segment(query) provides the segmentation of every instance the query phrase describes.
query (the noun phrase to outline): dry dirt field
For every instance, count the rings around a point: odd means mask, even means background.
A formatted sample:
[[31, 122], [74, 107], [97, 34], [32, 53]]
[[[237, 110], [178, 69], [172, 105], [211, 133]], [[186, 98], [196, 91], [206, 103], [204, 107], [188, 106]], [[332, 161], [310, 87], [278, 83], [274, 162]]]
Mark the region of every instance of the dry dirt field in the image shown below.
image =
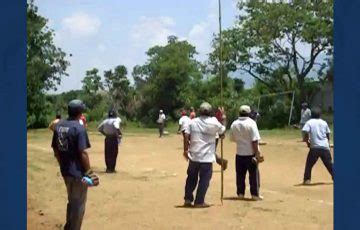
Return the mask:
[[[256, 202], [236, 200], [234, 157], [235, 145], [224, 139], [224, 155], [229, 161], [229, 167], [224, 174], [224, 200], [222, 206], [220, 200], [220, 167], [214, 164], [214, 174], [206, 198], [213, 206], [206, 209], [181, 208], [183, 197], [187, 163], [182, 157], [182, 136], [174, 134], [159, 139], [156, 130], [152, 133], [125, 133], [118, 158], [116, 174], [104, 174], [103, 137], [94, 132], [88, 133], [93, 147], [89, 150], [91, 165], [100, 177], [100, 186], [89, 189], [85, 216], [82, 229], [89, 230], [150, 229], [262, 229], [270, 230], [287, 229], [317, 229], [322, 230], [333, 229], [333, 183], [320, 159], [313, 169], [312, 186], [301, 186], [302, 179], [307, 150], [304, 144], [298, 141], [300, 135], [274, 134], [270, 132], [259, 132], [268, 145], [260, 146], [266, 161], [260, 165], [261, 185], [260, 191], [264, 197], [263, 201]], [[28, 131], [28, 158], [27, 195], [28, 229], [36, 230], [49, 229], [61, 229], [64, 223], [66, 210], [66, 190], [50, 146], [51, 134], [48, 130]], [[249, 196], [248, 186], [245, 196]]]

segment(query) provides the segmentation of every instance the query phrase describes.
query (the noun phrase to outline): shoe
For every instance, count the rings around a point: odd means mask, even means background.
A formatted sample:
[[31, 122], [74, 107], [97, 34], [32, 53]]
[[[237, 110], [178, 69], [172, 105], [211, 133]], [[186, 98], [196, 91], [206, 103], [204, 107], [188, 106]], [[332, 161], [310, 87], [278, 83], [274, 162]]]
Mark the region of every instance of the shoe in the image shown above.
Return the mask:
[[238, 199], [243, 200], [244, 199], [244, 195], [242, 194], [238, 194]]
[[263, 200], [263, 196], [259, 195], [257, 196], [252, 196], [252, 199], [251, 200], [255, 201], [259, 201]]
[[201, 203], [203, 204], [194, 204], [194, 207], [197, 208], [207, 208], [211, 206], [212, 205], [210, 205], [206, 203]]
[[117, 172], [113, 169], [106, 169], [106, 173], [115, 173]]
[[307, 179], [309, 180], [304, 180], [303, 185], [310, 185], [311, 184], [311, 180]]
[[182, 206], [187, 207], [192, 207], [192, 202], [189, 200], [185, 200], [184, 203], [184, 205]]

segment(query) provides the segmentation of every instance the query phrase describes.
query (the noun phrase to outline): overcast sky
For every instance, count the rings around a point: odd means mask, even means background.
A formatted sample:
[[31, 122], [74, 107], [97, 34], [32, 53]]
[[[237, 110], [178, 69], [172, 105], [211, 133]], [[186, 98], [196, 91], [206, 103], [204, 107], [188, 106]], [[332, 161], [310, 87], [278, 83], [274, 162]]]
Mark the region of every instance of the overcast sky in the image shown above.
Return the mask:
[[[218, 33], [218, 0], [212, 0], [154, 0], [150, 1], [138, 0], [125, 1], [113, 0], [36, 0], [35, 4], [39, 7], [39, 13], [49, 19], [49, 26], [56, 31], [55, 44], [60, 47], [67, 53], [74, 55], [68, 60], [72, 63], [68, 69], [69, 77], [64, 77], [58, 91], [60, 92], [81, 88], [81, 81], [85, 75], [85, 71], [95, 67], [99, 69], [100, 73], [121, 64], [127, 67], [130, 78], [133, 66], [137, 64], [144, 64], [146, 60], [145, 52], [152, 46], [166, 44], [168, 35], [175, 35], [181, 39], [187, 39], [191, 44], [195, 45], [199, 54], [196, 58], [200, 61], [204, 61], [211, 50], [210, 45], [213, 33]], [[237, 15], [236, 0], [222, 0], [222, 18], [224, 29], [233, 25]], [[244, 79], [250, 85], [252, 80]]]

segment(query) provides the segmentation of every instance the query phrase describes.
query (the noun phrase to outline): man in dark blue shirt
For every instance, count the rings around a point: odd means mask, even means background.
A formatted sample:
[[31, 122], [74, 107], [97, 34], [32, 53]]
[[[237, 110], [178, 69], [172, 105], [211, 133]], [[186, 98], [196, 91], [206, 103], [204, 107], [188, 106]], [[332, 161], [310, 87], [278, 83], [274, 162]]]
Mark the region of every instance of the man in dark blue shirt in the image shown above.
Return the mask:
[[85, 107], [81, 100], [72, 100], [68, 105], [68, 119], [59, 121], [55, 126], [52, 142], [52, 146], [56, 158], [60, 166], [60, 170], [65, 182], [67, 190], [68, 198], [66, 221], [64, 229], [67, 230], [79, 230], [81, 227], [82, 221], [85, 211], [85, 207], [88, 185], [82, 180], [84, 176], [94, 179], [95, 178], [93, 185], [98, 185], [98, 177], [91, 171], [89, 159], [86, 149], [90, 148], [90, 144], [86, 130], [79, 122], [79, 119]]

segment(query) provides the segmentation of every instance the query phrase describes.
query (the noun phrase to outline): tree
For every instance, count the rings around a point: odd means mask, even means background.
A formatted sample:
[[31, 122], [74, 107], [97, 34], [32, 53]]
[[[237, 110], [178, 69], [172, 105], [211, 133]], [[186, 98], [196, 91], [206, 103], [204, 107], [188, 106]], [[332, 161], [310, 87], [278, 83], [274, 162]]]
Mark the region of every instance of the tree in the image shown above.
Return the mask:
[[28, 127], [42, 127], [46, 125], [49, 106], [46, 100], [45, 91], [52, 89], [56, 90], [56, 86], [60, 83], [62, 77], [67, 75], [66, 69], [70, 63], [65, 60], [66, 54], [61, 49], [55, 46], [53, 40], [54, 32], [47, 25], [47, 19], [39, 15], [37, 8], [31, 0], [27, 5], [27, 123]]
[[[305, 100], [305, 81], [311, 71], [317, 66], [325, 66], [325, 58], [318, 58], [322, 55], [332, 55], [333, 49], [333, 1], [308, 1], [294, 0], [289, 3], [268, 3], [261, 1], [248, 1], [239, 3], [238, 6], [240, 14], [239, 19], [234, 27], [223, 32], [223, 54], [225, 65], [225, 69], [232, 71], [239, 71], [248, 74], [266, 86], [270, 89], [274, 89], [274, 84], [281, 87], [285, 90], [296, 88], [300, 91], [300, 101]], [[213, 40], [214, 52], [209, 56], [213, 64], [217, 62], [219, 42], [218, 37]]]
[[116, 109], [120, 109], [122, 113], [123, 112], [126, 113], [129, 99], [130, 86], [130, 82], [127, 78], [127, 70], [125, 66], [121, 65], [120, 65], [116, 67], [115, 67], [114, 71], [110, 70], [104, 72], [104, 76], [105, 80], [104, 84], [106, 89], [107, 89], [111, 102]]
[[102, 89], [103, 89], [103, 85], [101, 80], [101, 76], [99, 75], [98, 74], [98, 69], [94, 68], [91, 70], [86, 71], [86, 75], [82, 81], [83, 85], [82, 87], [85, 93], [90, 94], [97, 94], [97, 92]]
[[168, 43], [164, 46], [154, 46], [147, 51], [148, 60], [145, 65], [134, 68], [133, 74], [137, 86], [142, 86], [143, 102], [142, 106], [143, 110], [141, 114], [149, 117], [149, 119], [153, 119], [156, 115], [159, 109], [163, 109], [175, 118], [173, 111], [186, 105], [190, 105], [193, 101], [193, 94], [191, 82], [201, 79], [200, 64], [195, 60], [194, 56], [196, 53], [195, 47], [190, 44], [186, 41], [180, 41], [174, 36], [168, 36]]

